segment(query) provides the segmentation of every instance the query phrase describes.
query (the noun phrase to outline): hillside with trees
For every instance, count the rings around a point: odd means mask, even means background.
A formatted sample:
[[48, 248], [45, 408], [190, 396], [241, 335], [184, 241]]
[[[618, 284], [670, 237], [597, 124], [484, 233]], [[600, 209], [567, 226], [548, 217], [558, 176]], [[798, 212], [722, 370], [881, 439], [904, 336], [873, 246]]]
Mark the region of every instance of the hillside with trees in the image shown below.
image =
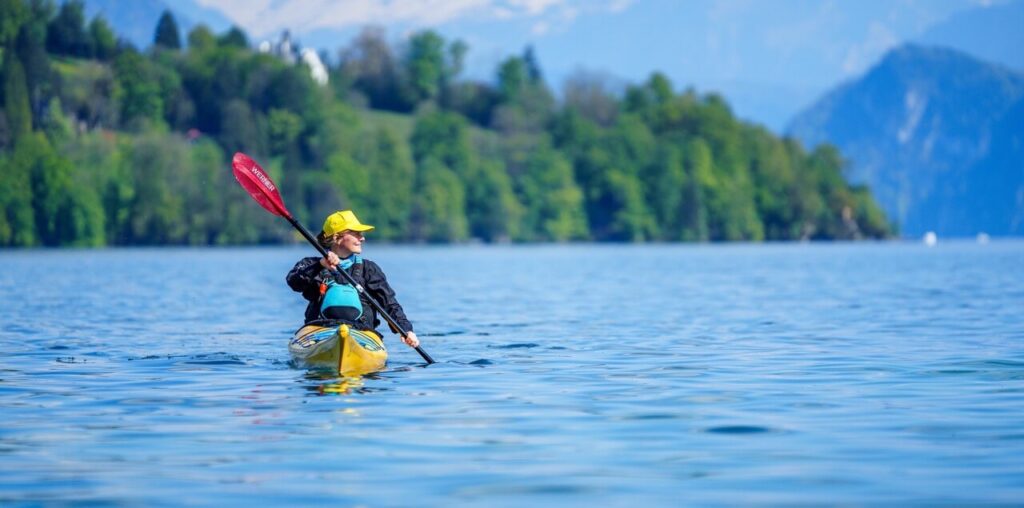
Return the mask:
[[500, 63], [492, 84], [460, 78], [468, 46], [427, 30], [392, 45], [381, 29], [368, 28], [328, 61], [328, 85], [317, 84], [302, 58], [253, 50], [245, 33], [237, 28], [218, 34], [200, 25], [183, 35], [169, 12], [159, 20], [152, 46], [142, 51], [119, 39], [102, 17], [86, 20], [81, 2], [69, 1], [59, 7], [47, 0], [4, 0], [0, 8], [0, 246], [210, 245], [294, 242], [288, 226], [265, 215], [233, 181], [228, 162], [235, 151], [245, 151], [263, 165], [278, 183], [291, 210], [312, 229], [333, 209], [351, 208], [377, 227], [374, 238], [397, 242], [734, 241], [877, 238], [891, 235], [891, 228], [866, 187], [849, 185], [843, 177], [844, 158], [827, 144], [806, 151], [798, 142], [737, 119], [722, 96], [678, 90], [661, 73], [616, 94], [599, 79], [581, 74], [568, 82], [560, 99], [547, 87], [537, 56], [529, 49]]

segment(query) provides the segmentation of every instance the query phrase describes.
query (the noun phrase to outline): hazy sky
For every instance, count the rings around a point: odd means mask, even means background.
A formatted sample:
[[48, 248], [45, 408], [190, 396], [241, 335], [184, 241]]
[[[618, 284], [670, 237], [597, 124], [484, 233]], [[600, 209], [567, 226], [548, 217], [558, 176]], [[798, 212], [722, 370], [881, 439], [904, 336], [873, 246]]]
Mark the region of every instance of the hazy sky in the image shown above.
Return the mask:
[[470, 45], [468, 76], [489, 80], [500, 60], [532, 44], [550, 84], [557, 90], [564, 78], [578, 70], [607, 74], [629, 82], [639, 82], [658, 69], [668, 75], [679, 90], [692, 85], [700, 91], [721, 91], [740, 115], [780, 129], [791, 116], [825, 90], [868, 69], [886, 50], [921, 33], [924, 29], [958, 11], [989, 4], [991, 0], [363, 0], [195, 0], [204, 6], [218, 8], [257, 39], [271, 37], [287, 27], [302, 44], [333, 51], [347, 44], [360, 28], [369, 24], [385, 26], [396, 42], [415, 29], [434, 28], [448, 39], [461, 38]]

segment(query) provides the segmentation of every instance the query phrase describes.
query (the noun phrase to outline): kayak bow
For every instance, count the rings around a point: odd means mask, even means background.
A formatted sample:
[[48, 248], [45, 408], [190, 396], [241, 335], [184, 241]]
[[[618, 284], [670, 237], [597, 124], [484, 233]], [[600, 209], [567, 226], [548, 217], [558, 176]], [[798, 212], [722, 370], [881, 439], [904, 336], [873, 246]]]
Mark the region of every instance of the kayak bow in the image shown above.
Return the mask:
[[322, 326], [310, 323], [297, 330], [289, 343], [289, 352], [294, 360], [309, 367], [328, 368], [335, 370], [344, 376], [357, 376], [385, 369], [388, 354], [381, 337], [374, 332], [357, 330], [343, 324], [339, 326]]

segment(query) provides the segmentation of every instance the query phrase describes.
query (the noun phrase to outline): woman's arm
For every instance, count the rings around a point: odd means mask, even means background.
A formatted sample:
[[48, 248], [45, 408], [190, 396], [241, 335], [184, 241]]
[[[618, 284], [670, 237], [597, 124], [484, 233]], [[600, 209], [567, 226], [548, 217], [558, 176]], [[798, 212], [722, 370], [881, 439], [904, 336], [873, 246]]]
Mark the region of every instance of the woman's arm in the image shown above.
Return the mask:
[[311, 291], [319, 293], [319, 283], [315, 279], [322, 269], [320, 262], [320, 258], [314, 257], [307, 257], [299, 261], [286, 276], [286, 281], [292, 290], [305, 294]]

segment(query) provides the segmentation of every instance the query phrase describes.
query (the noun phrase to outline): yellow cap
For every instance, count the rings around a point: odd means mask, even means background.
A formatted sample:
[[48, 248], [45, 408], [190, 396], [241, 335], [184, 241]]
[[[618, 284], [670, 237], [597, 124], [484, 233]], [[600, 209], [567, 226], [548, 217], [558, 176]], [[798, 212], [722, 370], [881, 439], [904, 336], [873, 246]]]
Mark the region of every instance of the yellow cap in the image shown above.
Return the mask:
[[330, 236], [347, 230], [361, 232], [365, 232], [373, 230], [373, 226], [362, 224], [351, 210], [342, 210], [329, 215], [324, 222], [322, 230], [325, 236]]

